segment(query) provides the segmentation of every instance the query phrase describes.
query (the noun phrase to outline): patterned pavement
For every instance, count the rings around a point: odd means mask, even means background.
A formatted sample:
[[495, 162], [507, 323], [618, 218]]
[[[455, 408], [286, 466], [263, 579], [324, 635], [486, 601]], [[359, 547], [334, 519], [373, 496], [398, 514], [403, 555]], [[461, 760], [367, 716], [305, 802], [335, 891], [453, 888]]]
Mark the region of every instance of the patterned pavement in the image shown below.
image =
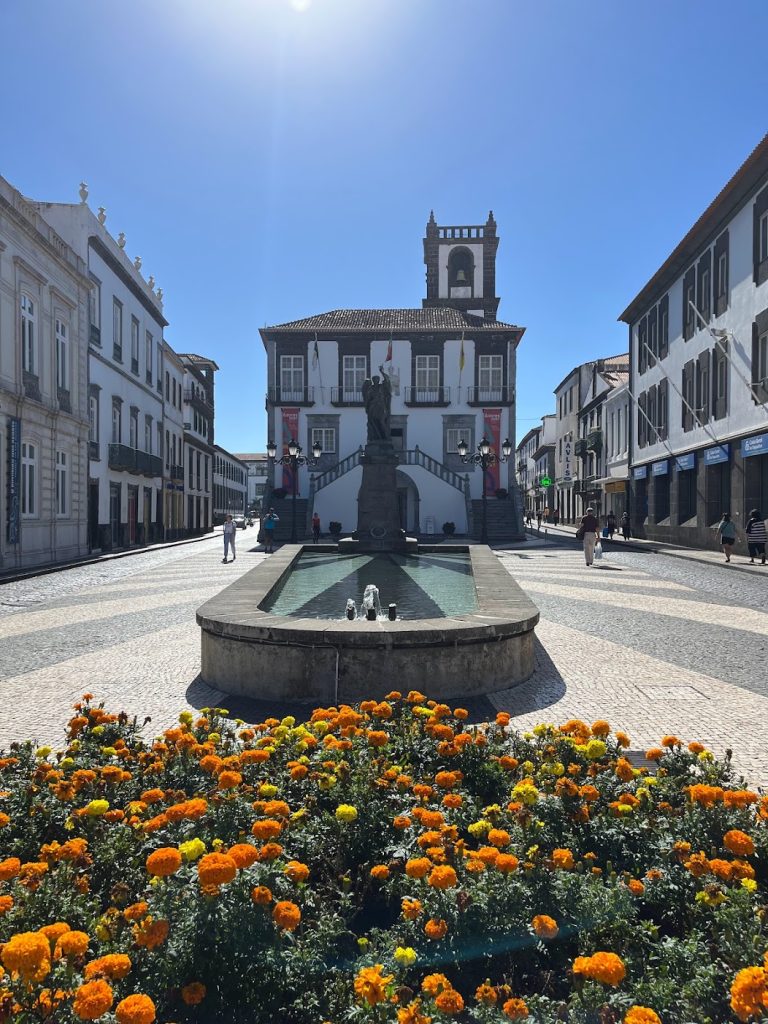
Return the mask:
[[[633, 748], [646, 748], [671, 731], [686, 740], [697, 738], [719, 753], [732, 748], [735, 762], [753, 784], [768, 786], [768, 749], [764, 724], [768, 719], [768, 587], [762, 578], [711, 565], [646, 552], [614, 551], [590, 570], [572, 545], [543, 547], [530, 544], [523, 550], [497, 552], [503, 563], [542, 611], [537, 633], [537, 669], [530, 681], [478, 703], [474, 713], [481, 717], [497, 708], [511, 711], [521, 729], [543, 721], [604, 717], [631, 734]], [[265, 706], [230, 700], [199, 680], [200, 642], [194, 615], [196, 608], [265, 557], [256, 547], [255, 530], [238, 534], [238, 561], [223, 566], [220, 535], [190, 546], [150, 552], [0, 586], [0, 692], [5, 712], [0, 718], [0, 748], [25, 737], [59, 744], [71, 704], [85, 691], [93, 692], [111, 708], [152, 720], [147, 731], [158, 731], [173, 721], [180, 710], [221, 703], [245, 719], [263, 717]]]

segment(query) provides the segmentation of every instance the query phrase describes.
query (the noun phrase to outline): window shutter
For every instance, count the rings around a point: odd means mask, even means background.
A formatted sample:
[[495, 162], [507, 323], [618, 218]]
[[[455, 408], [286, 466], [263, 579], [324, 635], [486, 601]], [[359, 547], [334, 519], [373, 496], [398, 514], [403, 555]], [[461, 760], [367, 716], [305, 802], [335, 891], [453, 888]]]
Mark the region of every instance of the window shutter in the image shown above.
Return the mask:
[[706, 350], [699, 355], [698, 359], [699, 387], [697, 395], [696, 405], [698, 417], [701, 424], [707, 423], [710, 418], [709, 394], [710, 390], [709, 384], [710, 378], [710, 351]]
[[647, 331], [648, 349], [646, 352], [649, 366], [654, 366], [656, 362], [656, 357], [658, 354], [658, 311], [655, 305], [648, 315], [648, 326]]
[[[697, 276], [697, 297], [696, 304], [699, 311], [707, 323], [711, 318], [712, 300], [711, 302], [712, 288], [711, 259], [711, 252], [709, 249], [699, 261]], [[700, 323], [697, 317], [695, 317], [697, 327]], [[709, 271], [706, 282], [705, 280], [705, 272]]]
[[[727, 229], [720, 235], [715, 244], [714, 251], [713, 282], [714, 282], [715, 312], [716, 317], [723, 314], [728, 308], [729, 282], [729, 233]], [[723, 255], [725, 256], [725, 267], [724, 280], [720, 280], [719, 275], [720, 262]]]
[[638, 373], [643, 375], [647, 366], [647, 350], [646, 346], [647, 340], [647, 319], [645, 316], [640, 322], [638, 326]]
[[768, 259], [760, 263], [760, 218], [768, 209], [768, 187], [762, 190], [757, 196], [753, 208], [753, 276], [755, 283], [759, 285], [768, 278]]
[[659, 438], [664, 441], [668, 435], [668, 381], [665, 377], [659, 384], [658, 389], [658, 412]]
[[647, 443], [647, 393], [643, 392], [639, 397], [638, 404], [638, 441], [639, 447], [645, 447]]
[[659, 358], [662, 359], [668, 355], [669, 333], [669, 298], [666, 294], [659, 303], [659, 313], [658, 342]]
[[688, 304], [689, 291], [695, 298], [696, 288], [696, 269], [694, 265], [686, 273], [683, 280], [682, 307], [682, 313], [683, 335], [684, 340], [688, 340], [694, 333], [693, 327], [694, 315]]

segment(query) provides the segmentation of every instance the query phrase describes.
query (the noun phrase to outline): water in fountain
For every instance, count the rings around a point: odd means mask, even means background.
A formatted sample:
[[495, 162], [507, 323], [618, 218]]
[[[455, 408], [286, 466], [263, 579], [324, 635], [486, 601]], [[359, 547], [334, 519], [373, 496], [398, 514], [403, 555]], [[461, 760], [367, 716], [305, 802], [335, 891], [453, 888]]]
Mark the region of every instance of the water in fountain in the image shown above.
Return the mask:
[[378, 587], [372, 584], [367, 584], [365, 589], [360, 612], [365, 611], [365, 617], [367, 620], [369, 610], [374, 610], [376, 619], [381, 618], [381, 606]]

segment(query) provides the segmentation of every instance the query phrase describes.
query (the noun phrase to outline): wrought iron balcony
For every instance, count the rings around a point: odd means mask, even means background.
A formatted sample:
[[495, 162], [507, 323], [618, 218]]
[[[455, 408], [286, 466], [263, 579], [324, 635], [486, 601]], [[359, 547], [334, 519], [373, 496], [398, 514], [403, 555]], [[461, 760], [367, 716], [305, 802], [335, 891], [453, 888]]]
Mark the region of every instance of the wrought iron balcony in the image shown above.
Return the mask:
[[124, 471], [146, 476], [154, 477], [162, 475], [162, 462], [159, 457], [122, 444], [109, 444], [108, 460], [109, 468], [118, 471]]
[[587, 450], [598, 452], [602, 450], [602, 430], [598, 428], [590, 431], [587, 437]]
[[169, 472], [170, 474], [170, 478], [174, 480], [184, 480], [184, 466], [176, 464], [171, 464]]
[[405, 387], [405, 406], [446, 406], [450, 404], [450, 387], [424, 388], [423, 387]]
[[574, 444], [574, 453], [576, 457], [585, 458], [588, 450], [586, 438], [578, 438]]
[[362, 406], [364, 401], [361, 389], [339, 387], [335, 387], [331, 389], [331, 404], [335, 406]]
[[299, 389], [294, 389], [279, 387], [270, 387], [267, 392], [266, 399], [268, 405], [284, 405], [307, 406], [313, 405], [315, 401], [314, 395], [315, 387], [307, 387]]
[[514, 403], [515, 397], [515, 389], [511, 386], [506, 385], [497, 387], [467, 387], [467, 404], [474, 406], [493, 405], [510, 406]]
[[206, 417], [212, 417], [214, 413], [213, 405], [208, 399], [204, 392], [199, 391], [194, 388], [188, 388], [184, 390], [184, 401], [195, 407]]

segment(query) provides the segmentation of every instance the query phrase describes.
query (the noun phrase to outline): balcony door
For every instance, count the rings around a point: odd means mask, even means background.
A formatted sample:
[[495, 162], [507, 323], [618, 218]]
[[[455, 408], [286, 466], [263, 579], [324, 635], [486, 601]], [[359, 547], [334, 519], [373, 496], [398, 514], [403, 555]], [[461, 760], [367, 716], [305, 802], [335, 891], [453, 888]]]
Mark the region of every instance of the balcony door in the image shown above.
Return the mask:
[[362, 385], [367, 376], [367, 357], [363, 355], [343, 356], [343, 369], [342, 378], [343, 402], [362, 402]]
[[304, 357], [299, 355], [285, 355], [281, 357], [280, 372], [280, 402], [302, 402], [304, 398]]
[[478, 359], [477, 400], [483, 402], [497, 402], [502, 400], [503, 378], [503, 355], [480, 355]]
[[420, 355], [415, 357], [415, 376], [416, 400], [420, 402], [431, 402], [440, 401], [440, 355]]

